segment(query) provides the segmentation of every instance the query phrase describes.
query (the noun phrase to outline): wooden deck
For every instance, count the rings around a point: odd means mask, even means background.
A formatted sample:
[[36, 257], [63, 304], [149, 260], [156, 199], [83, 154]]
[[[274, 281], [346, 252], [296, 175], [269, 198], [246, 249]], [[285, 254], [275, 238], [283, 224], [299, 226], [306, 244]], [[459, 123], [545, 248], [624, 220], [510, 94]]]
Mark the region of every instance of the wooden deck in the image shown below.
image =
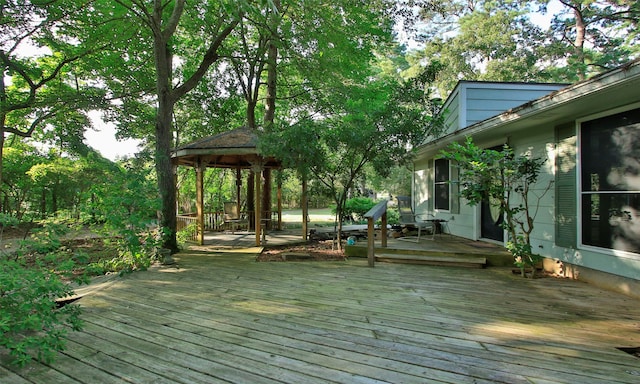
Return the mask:
[[8, 365], [6, 353], [0, 353], [0, 383], [332, 383], [640, 383], [640, 359], [615, 348], [640, 346], [640, 301], [573, 281], [553, 278], [523, 279], [502, 268], [472, 269], [381, 263], [370, 269], [364, 259], [351, 259], [345, 262], [256, 262], [251, 250], [211, 250], [204, 246], [178, 255], [176, 266], [163, 266], [111, 280], [79, 300], [84, 309], [85, 330], [69, 334], [67, 349], [52, 366], [34, 364], [21, 369]]

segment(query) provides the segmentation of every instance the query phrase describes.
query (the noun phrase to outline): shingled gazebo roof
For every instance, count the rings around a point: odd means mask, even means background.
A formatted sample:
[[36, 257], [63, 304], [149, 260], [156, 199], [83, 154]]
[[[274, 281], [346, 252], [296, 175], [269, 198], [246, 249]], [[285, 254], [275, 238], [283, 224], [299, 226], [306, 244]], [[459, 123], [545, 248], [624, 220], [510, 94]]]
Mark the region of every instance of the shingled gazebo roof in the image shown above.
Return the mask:
[[227, 168], [249, 168], [255, 164], [260, 164], [264, 167], [269, 168], [278, 168], [282, 164], [273, 157], [265, 157], [259, 151], [257, 146], [258, 138], [255, 132], [245, 127], [241, 127], [236, 129], [200, 139], [175, 149], [172, 153], [172, 160], [176, 165], [194, 166], [200, 161], [205, 163], [208, 167]]

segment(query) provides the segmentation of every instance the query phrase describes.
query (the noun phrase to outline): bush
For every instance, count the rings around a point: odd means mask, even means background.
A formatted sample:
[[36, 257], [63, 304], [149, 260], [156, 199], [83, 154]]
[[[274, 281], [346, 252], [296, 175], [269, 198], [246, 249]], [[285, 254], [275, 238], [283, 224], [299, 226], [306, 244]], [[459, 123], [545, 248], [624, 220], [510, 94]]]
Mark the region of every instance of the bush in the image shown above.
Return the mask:
[[[18, 249], [14, 255], [0, 257], [0, 347], [8, 349], [16, 364], [22, 366], [34, 359], [49, 363], [54, 359], [56, 351], [65, 349], [65, 337], [69, 329], [76, 330], [81, 329], [80, 306], [71, 304], [59, 305], [55, 300], [65, 298], [73, 294], [71, 286], [62, 280], [61, 276], [72, 277], [76, 257], [86, 259], [86, 255], [72, 253], [61, 245], [60, 236], [67, 231], [66, 226], [52, 223], [45, 223], [27, 239], [21, 241]], [[86, 275], [77, 277], [78, 282], [87, 282]], [[5, 227], [5, 219], [1, 224]]]
[[185, 248], [187, 243], [194, 238], [197, 233], [197, 225], [194, 223], [192, 223], [180, 230], [176, 234], [178, 245], [181, 249]]
[[398, 210], [396, 209], [387, 209], [387, 224], [392, 225], [399, 224], [400, 220], [400, 216]]
[[17, 261], [2, 259], [0, 263], [0, 328], [1, 332], [0, 341], [0, 346], [9, 350], [16, 364], [23, 366], [34, 358], [47, 363], [52, 362], [56, 352], [64, 349], [68, 327], [75, 331], [81, 329], [80, 315], [81, 311], [79, 305], [69, 304], [59, 307], [55, 301], [73, 294], [71, 287], [63, 282], [57, 274], [40, 266], [25, 266]]
[[[360, 221], [364, 220], [364, 216], [370, 209], [374, 207], [376, 203], [372, 199], [363, 197], [357, 197], [355, 198], [347, 199], [343, 211], [344, 219], [354, 221]], [[335, 207], [332, 208], [332, 213], [336, 213]]]

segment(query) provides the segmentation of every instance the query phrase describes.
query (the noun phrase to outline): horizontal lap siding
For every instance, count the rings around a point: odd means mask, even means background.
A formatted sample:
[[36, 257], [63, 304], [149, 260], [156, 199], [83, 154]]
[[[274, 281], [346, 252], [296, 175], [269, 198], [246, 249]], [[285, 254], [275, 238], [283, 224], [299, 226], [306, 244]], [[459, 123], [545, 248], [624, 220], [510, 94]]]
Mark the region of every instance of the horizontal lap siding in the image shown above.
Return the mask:
[[[538, 126], [527, 131], [527, 135], [523, 133], [510, 138], [510, 143], [517, 155], [525, 155], [530, 154], [535, 157], [547, 159], [541, 171], [538, 181], [530, 190], [529, 200], [531, 215], [535, 214], [534, 229], [531, 235], [531, 242], [534, 252], [550, 257], [550, 253], [554, 246], [555, 228], [554, 220], [555, 212], [554, 206], [555, 198], [555, 189], [553, 184], [555, 155], [554, 146], [554, 131], [553, 126]], [[512, 201], [513, 205], [520, 204], [521, 200], [517, 198]], [[540, 200], [535, 196], [541, 196]]]

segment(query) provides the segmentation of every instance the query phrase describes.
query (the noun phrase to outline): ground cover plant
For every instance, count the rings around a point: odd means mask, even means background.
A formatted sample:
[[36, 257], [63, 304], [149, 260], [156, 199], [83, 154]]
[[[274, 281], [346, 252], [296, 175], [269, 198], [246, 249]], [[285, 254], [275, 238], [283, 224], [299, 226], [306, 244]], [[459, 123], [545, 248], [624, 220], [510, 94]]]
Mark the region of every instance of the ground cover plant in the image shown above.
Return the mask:
[[155, 238], [152, 231], [124, 239], [120, 236], [103, 237], [86, 227], [76, 227], [66, 224], [46, 221], [39, 223], [20, 223], [9, 216], [2, 216], [0, 246], [7, 246], [0, 255], [0, 348], [8, 351], [13, 363], [22, 366], [34, 359], [48, 363], [53, 362], [57, 351], [64, 350], [67, 332], [82, 329], [81, 307], [69, 299], [74, 293], [74, 286], [90, 283], [91, 277], [111, 273], [124, 273], [147, 268], [156, 254], [146, 247], [158, 241], [145, 241], [149, 237]]

